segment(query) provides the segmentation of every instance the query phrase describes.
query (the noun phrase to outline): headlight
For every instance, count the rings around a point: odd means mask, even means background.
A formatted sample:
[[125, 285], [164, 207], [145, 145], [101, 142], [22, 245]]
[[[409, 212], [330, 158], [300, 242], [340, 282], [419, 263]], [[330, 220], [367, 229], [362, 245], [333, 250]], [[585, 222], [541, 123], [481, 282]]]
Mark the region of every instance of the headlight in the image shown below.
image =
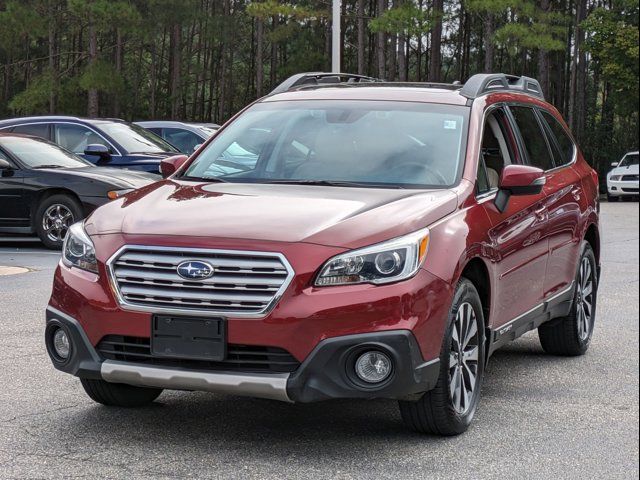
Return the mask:
[[622, 178], [622, 176], [620, 175], [613, 175], [610, 177], [610, 181], [612, 181], [616, 182], [621, 180]]
[[427, 228], [414, 233], [382, 243], [336, 256], [328, 261], [323, 267], [315, 282], [316, 286], [346, 285], [364, 283], [382, 284], [399, 281], [412, 277], [416, 273], [426, 257], [429, 241], [429, 232]]
[[110, 191], [107, 193], [107, 197], [111, 200], [114, 200], [119, 198], [135, 190], [131, 187], [130, 189], [116, 190]]
[[74, 267], [94, 273], [98, 273], [98, 267], [95, 255], [95, 249], [93, 243], [85, 231], [83, 226], [83, 222], [78, 222], [71, 226], [65, 239], [63, 247], [63, 256], [62, 254], [63, 263], [69, 267]]

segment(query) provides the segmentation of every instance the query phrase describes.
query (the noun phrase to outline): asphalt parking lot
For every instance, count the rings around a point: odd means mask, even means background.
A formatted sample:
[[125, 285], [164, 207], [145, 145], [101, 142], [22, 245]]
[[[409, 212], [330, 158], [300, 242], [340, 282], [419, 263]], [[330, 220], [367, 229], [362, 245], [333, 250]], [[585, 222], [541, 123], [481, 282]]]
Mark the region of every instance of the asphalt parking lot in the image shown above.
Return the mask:
[[137, 410], [108, 409], [90, 402], [76, 379], [56, 371], [50, 364], [43, 344], [44, 310], [50, 291], [50, 282], [59, 254], [42, 249], [38, 243], [0, 240], [0, 266], [24, 267], [29, 271], [0, 277], [0, 478], [345, 478], [601, 478], [638, 478], [639, 350], [639, 214], [638, 203], [603, 204], [603, 272], [595, 337], [589, 353], [583, 358], [560, 358], [544, 355], [534, 332], [496, 353], [490, 362], [483, 389], [480, 408], [470, 431], [460, 437], [444, 439], [405, 432], [394, 401], [339, 401], [308, 405], [291, 405], [268, 401], [201, 393], [165, 392], [153, 406]]

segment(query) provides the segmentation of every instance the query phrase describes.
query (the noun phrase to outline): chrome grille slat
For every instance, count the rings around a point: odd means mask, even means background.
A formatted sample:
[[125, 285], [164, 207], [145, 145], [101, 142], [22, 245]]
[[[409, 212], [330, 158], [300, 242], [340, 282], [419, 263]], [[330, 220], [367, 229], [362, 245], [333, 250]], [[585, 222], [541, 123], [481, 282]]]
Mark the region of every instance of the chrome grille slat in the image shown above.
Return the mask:
[[[112, 283], [123, 308], [156, 313], [182, 312], [186, 314], [211, 315], [228, 315], [254, 317], [264, 316], [274, 307], [293, 277], [293, 271], [283, 255], [278, 253], [157, 247], [125, 246], [107, 262]], [[177, 274], [177, 266], [186, 261], [200, 261], [210, 263], [214, 268], [213, 277], [203, 280], [187, 280]]]
[[280, 270], [286, 272], [286, 268], [279, 262], [269, 259], [265, 259], [254, 257], [247, 259], [222, 258], [217, 256], [209, 256], [197, 254], [181, 256], [182, 255], [163, 255], [159, 258], [157, 255], [149, 254], [139, 254], [125, 253], [119, 258], [118, 263], [141, 262], [139, 263], [168, 265], [174, 267], [183, 262], [188, 260], [199, 261], [206, 261], [210, 263], [215, 267], [222, 267], [243, 268], [252, 270], [259, 269], [269, 269]]
[[256, 278], [248, 276], [229, 276], [219, 273], [215, 277], [197, 282], [188, 282], [175, 275], [175, 267], [173, 274], [168, 272], [150, 272], [143, 269], [122, 268], [118, 268], [115, 275], [119, 279], [139, 279], [155, 281], [169, 281], [173, 284], [183, 285], [187, 283], [196, 283], [207, 286], [222, 285], [246, 286], [251, 285], [261, 286], [278, 289], [282, 284], [283, 277], [269, 279], [271, 278]]

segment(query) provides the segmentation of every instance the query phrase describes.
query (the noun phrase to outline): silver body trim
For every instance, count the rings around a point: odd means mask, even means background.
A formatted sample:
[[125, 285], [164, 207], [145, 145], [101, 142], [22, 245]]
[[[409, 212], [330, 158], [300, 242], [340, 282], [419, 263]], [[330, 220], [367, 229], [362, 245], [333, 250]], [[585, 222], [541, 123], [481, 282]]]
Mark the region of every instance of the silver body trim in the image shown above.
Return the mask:
[[135, 386], [151, 387], [176, 390], [203, 391], [224, 394], [247, 396], [288, 402], [292, 402], [287, 393], [286, 386], [289, 377], [289, 373], [257, 374], [192, 371], [170, 368], [153, 367], [110, 360], [105, 360], [101, 366], [101, 375], [104, 380], [111, 383], [122, 383]]
[[[290, 284], [295, 274], [293, 269], [283, 254], [276, 252], [262, 252], [238, 250], [205, 249], [191, 248], [132, 245], [124, 245], [110, 257], [106, 264], [110, 284], [120, 306], [125, 310], [158, 314], [165, 313], [177, 313], [198, 316], [219, 316], [237, 318], [263, 318], [272, 311]], [[272, 259], [280, 262], [286, 271], [286, 276], [275, 292], [271, 291], [272, 296], [268, 304], [260, 309], [247, 312], [210, 308], [201, 310], [187, 306], [178, 304], [174, 306], [146, 305], [141, 305], [129, 302], [124, 297], [121, 287], [118, 282], [115, 263], [126, 251], [151, 252], [165, 252], [169, 254], [178, 252], [192, 254], [196, 257], [200, 254], [228, 255], [238, 257], [244, 256], [251, 257], [263, 257]], [[139, 292], [144, 292], [144, 285], [135, 288], [142, 288]], [[201, 292], [195, 291], [196, 296]], [[204, 286], [208, 282], [203, 282]]]
[[511, 320], [506, 323], [496, 327], [497, 331], [500, 331], [515, 323], [533, 313], [537, 310], [542, 310], [542, 312], [545, 312], [547, 305], [554, 300], [569, 292], [575, 288], [575, 281], [573, 281], [567, 288], [563, 290], [548, 297], [539, 304], [522, 314]]

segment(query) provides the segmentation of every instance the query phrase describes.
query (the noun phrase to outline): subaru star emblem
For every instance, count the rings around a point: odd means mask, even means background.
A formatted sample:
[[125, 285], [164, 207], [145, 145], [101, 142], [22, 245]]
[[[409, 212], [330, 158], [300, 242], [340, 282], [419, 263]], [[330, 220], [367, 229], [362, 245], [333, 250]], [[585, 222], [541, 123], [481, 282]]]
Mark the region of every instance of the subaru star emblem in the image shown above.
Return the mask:
[[214, 274], [214, 269], [212, 265], [208, 263], [200, 261], [186, 261], [179, 264], [177, 268], [177, 272], [180, 277], [190, 280], [204, 280], [209, 278]]

